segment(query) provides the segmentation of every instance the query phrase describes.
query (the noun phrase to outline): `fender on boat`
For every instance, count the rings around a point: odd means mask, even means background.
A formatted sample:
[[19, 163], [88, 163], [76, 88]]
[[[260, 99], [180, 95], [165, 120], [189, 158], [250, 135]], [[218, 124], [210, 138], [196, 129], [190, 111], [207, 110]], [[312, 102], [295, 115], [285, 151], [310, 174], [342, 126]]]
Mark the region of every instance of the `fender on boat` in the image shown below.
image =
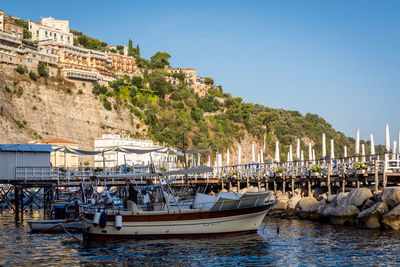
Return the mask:
[[93, 225], [96, 227], [98, 225], [99, 225], [101, 213], [100, 214], [100, 210], [97, 210], [94, 215], [93, 221]]
[[115, 228], [119, 231], [122, 227], [122, 215], [118, 212], [116, 216], [115, 217]]
[[100, 219], [99, 224], [100, 228], [104, 229], [106, 227], [107, 219], [107, 213], [106, 215], [105, 211], [103, 211], [100, 216]]

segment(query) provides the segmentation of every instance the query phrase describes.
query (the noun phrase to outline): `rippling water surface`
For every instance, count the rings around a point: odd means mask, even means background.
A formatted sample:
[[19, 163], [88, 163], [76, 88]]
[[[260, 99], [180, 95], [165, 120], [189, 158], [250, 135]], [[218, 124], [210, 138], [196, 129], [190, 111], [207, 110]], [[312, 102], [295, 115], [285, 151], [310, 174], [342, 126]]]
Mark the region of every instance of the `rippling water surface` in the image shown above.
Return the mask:
[[[361, 230], [349, 227], [341, 227], [301, 220], [286, 220], [266, 218], [257, 234], [226, 238], [204, 239], [186, 239], [150, 240], [96, 243], [87, 244], [78, 242], [66, 234], [30, 234], [26, 222], [16, 225], [13, 212], [7, 211], [0, 214], [0, 265], [67, 265], [71, 266], [80, 265], [145, 265], [204, 266], [217, 265], [228, 266], [237, 265], [241, 266], [262, 265], [387, 265], [400, 264], [400, 233], [374, 230]], [[42, 218], [41, 211], [36, 211], [24, 215], [24, 220]], [[75, 237], [82, 238], [78, 233]]]

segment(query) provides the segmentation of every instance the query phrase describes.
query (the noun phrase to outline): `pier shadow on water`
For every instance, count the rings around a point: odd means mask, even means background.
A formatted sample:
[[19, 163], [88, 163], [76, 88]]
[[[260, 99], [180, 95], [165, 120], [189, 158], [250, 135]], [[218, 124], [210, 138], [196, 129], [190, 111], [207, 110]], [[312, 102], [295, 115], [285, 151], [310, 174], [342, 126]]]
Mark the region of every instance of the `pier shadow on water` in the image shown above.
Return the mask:
[[[146, 240], [135, 240], [104, 242], [77, 242], [65, 234], [31, 234], [26, 223], [28, 219], [43, 219], [43, 211], [36, 210], [24, 214], [24, 221], [17, 226], [14, 221], [14, 214], [10, 211], [4, 211], [0, 216], [0, 265], [18, 265], [22, 266], [33, 265], [39, 266], [58, 265], [83, 265], [152, 266], [156, 265], [163, 266], [167, 265], [180, 266], [224, 266], [327, 265], [400, 265], [400, 233], [391, 231], [365, 230], [349, 227], [344, 227], [301, 220], [289, 220], [270, 218], [266, 218], [258, 233], [241, 236], [222, 238]], [[76, 234], [77, 238], [82, 238], [81, 234]]]

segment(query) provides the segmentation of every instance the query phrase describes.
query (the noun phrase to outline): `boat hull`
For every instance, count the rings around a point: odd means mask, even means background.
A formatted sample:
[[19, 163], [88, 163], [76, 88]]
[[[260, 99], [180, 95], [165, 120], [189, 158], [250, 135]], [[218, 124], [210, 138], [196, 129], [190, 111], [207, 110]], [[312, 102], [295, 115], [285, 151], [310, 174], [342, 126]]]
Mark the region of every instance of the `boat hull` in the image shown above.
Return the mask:
[[31, 232], [48, 231], [55, 232], [64, 231], [64, 229], [74, 231], [78, 231], [82, 230], [83, 226], [82, 222], [68, 222], [65, 220], [60, 219], [62, 220], [53, 220], [33, 221], [28, 221], [28, 224], [31, 230]]
[[84, 237], [91, 239], [101, 240], [124, 239], [141, 239], [176, 238], [192, 238], [213, 237], [232, 236], [253, 233], [257, 231], [268, 210], [269, 204], [263, 206], [231, 210], [208, 212], [203, 212], [183, 213], [159, 215], [143, 215], [143, 214], [123, 216], [122, 228], [119, 230], [116, 229], [113, 216], [108, 216], [108, 220], [104, 229], [97, 226], [93, 226], [91, 217], [85, 218]]

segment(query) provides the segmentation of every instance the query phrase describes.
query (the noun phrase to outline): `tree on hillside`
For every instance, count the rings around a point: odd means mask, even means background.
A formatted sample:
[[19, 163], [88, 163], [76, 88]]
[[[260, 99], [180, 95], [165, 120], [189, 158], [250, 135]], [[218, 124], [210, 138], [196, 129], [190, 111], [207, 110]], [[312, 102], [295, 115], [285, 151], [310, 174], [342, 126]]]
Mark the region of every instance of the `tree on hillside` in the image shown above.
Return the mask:
[[157, 72], [154, 72], [150, 74], [148, 78], [150, 85], [150, 89], [155, 90], [157, 95], [163, 98], [165, 95], [165, 94], [170, 92], [171, 90], [171, 84], [165, 80], [165, 77], [161, 74]]
[[279, 119], [279, 115], [277, 112], [273, 111], [269, 112], [260, 112], [258, 116], [258, 118], [266, 129], [266, 132], [269, 132], [271, 129], [271, 124]]
[[164, 52], [158, 52], [152, 56], [151, 59], [151, 64], [152, 64], [154, 68], [161, 68], [161, 69], [165, 67], [170, 65], [169, 60], [170, 56], [171, 57], [168, 53]]
[[214, 80], [213, 79], [209, 77], [205, 77], [205, 82], [206, 84], [210, 84], [210, 85], [214, 84]]
[[42, 77], [47, 78], [49, 74], [48, 73], [48, 69], [45, 63], [41, 62], [39, 62], [37, 67], [37, 71], [40, 77]]

